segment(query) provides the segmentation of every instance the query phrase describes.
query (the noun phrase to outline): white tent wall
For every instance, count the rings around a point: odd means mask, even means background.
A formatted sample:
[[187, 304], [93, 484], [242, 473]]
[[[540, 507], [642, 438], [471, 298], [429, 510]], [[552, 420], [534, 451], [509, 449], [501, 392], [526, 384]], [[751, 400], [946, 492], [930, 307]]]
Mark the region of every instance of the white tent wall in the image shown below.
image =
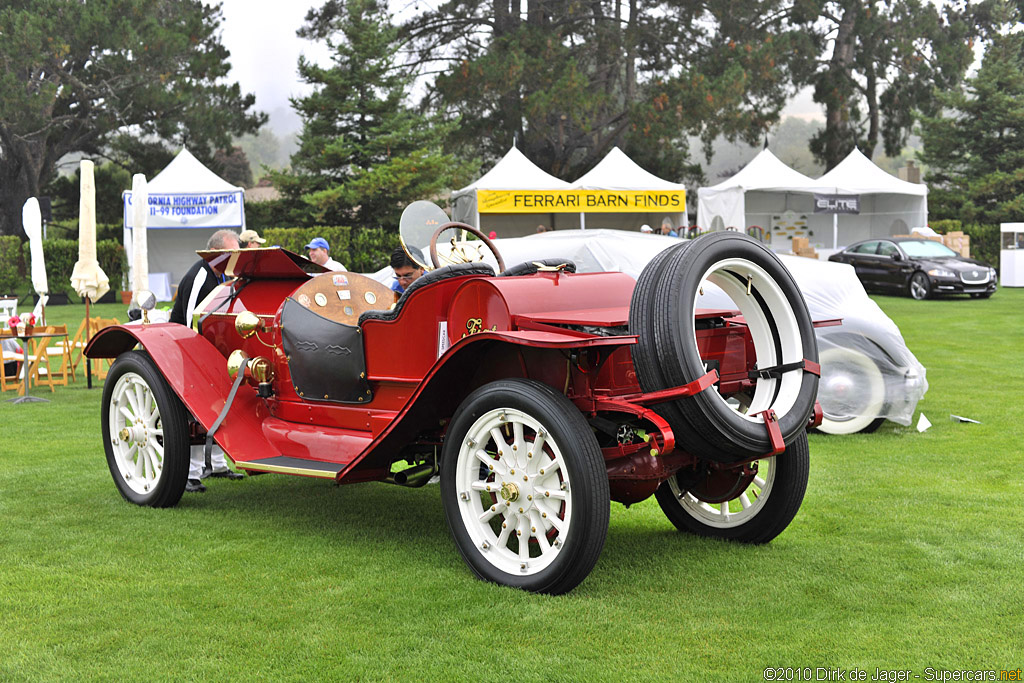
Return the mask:
[[[209, 237], [218, 229], [226, 228], [238, 232], [245, 229], [243, 190], [227, 182], [208, 169], [186, 149], [182, 149], [168, 165], [147, 183], [149, 213], [147, 217], [148, 257], [150, 275], [168, 274], [170, 283], [177, 283], [196, 260], [196, 251], [205, 249]], [[123, 193], [124, 236], [123, 241], [127, 254], [132, 255], [132, 193], [127, 191]], [[129, 265], [129, 283], [132, 276]]]
[[[197, 259], [196, 251], [205, 250], [209, 237], [218, 229], [212, 228], [195, 228], [191, 229], [148, 229], [147, 234], [149, 257], [149, 269], [151, 273], [169, 273], [171, 282], [176, 285]], [[124, 246], [127, 254], [132, 254], [132, 230], [124, 229]]]

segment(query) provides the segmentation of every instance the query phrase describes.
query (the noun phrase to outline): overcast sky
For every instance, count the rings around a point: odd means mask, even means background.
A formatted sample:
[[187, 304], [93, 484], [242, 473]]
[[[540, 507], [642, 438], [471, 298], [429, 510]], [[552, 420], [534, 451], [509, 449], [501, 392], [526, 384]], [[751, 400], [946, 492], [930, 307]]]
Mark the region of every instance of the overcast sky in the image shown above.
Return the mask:
[[323, 45], [299, 38], [296, 34], [310, 8], [320, 6], [319, 2], [268, 0], [222, 0], [224, 19], [221, 26], [222, 42], [231, 54], [232, 71], [229, 78], [237, 81], [244, 92], [256, 94], [256, 108], [271, 115], [271, 123], [276, 132], [299, 129], [299, 120], [290, 110], [289, 97], [309, 93], [309, 87], [299, 81], [296, 66], [300, 53], [317, 62], [328, 62], [328, 52]]
[[[323, 3], [304, 0], [222, 0], [224, 20], [221, 27], [223, 44], [231, 53], [232, 70], [230, 77], [238, 82], [244, 92], [256, 94], [256, 108], [271, 115], [270, 127], [277, 135], [300, 129], [300, 119], [290, 110], [289, 97], [307, 94], [310, 88], [299, 80], [295, 66], [301, 53], [314, 62], [329, 63], [329, 53], [324, 45], [299, 38], [295, 33], [303, 24], [306, 13], [313, 7], [318, 7]], [[787, 106], [784, 114], [821, 118], [821, 108], [812, 101], [808, 89]], [[391, 0], [392, 11], [400, 14], [414, 11], [418, 3], [414, 0]]]

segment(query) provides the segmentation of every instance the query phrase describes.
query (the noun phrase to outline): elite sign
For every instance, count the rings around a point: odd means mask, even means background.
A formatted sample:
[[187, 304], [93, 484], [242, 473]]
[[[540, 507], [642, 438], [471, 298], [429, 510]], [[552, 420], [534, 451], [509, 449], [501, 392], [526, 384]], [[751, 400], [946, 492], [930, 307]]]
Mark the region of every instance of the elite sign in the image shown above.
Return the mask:
[[829, 194], [820, 194], [814, 193], [814, 213], [839, 214], [859, 214], [859, 209], [860, 199], [859, 195]]

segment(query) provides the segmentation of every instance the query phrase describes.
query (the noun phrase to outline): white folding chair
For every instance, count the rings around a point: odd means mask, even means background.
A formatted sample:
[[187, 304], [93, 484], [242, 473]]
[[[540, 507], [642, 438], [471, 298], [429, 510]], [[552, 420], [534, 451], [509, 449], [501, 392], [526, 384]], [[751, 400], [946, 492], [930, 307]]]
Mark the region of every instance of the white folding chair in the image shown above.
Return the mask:
[[0, 298], [0, 327], [11, 317], [17, 314], [17, 308], [18, 298]]

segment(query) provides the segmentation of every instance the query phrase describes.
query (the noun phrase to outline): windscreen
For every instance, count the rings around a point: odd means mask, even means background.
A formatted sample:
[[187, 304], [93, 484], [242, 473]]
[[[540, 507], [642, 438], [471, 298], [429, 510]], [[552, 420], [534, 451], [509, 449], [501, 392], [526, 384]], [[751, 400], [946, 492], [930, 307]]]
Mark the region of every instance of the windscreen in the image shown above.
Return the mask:
[[909, 257], [914, 258], [949, 257], [957, 256], [958, 254], [941, 243], [933, 240], [906, 241], [900, 242], [900, 246]]

